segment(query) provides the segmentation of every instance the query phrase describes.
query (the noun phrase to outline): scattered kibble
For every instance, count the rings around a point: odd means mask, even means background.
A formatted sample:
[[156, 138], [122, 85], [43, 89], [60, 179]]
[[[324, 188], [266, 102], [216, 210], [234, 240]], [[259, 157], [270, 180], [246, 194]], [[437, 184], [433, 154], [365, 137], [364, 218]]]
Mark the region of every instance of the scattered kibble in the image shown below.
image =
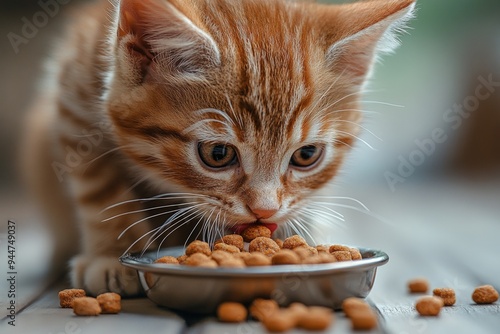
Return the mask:
[[247, 318], [247, 312], [246, 308], [242, 304], [234, 302], [226, 302], [221, 304], [220, 304], [217, 310], [217, 315], [220, 321], [224, 322], [237, 323], [245, 321]]
[[472, 298], [475, 303], [480, 304], [491, 304], [495, 302], [499, 299], [499, 294], [492, 285], [484, 285], [482, 286], [476, 287], [474, 291], [473, 290]]
[[87, 296], [84, 290], [82, 289], [64, 289], [66, 290], [59, 291], [58, 296], [59, 294], [60, 306], [63, 308], [72, 308], [73, 301], [75, 298]]
[[424, 278], [417, 278], [410, 280], [408, 283], [408, 288], [410, 293], [426, 293], [429, 289], [429, 285], [428, 281]]
[[444, 305], [443, 299], [439, 297], [433, 296], [425, 296], [418, 299], [415, 305], [417, 311], [420, 315], [425, 316], [435, 316], [439, 315], [441, 309]]
[[78, 297], [73, 300], [73, 311], [76, 315], [83, 316], [96, 316], [100, 314], [102, 310], [97, 299], [92, 297]]
[[455, 291], [451, 288], [436, 288], [432, 291], [434, 296], [442, 298], [444, 303], [444, 306], [451, 306], [455, 304], [456, 300]]

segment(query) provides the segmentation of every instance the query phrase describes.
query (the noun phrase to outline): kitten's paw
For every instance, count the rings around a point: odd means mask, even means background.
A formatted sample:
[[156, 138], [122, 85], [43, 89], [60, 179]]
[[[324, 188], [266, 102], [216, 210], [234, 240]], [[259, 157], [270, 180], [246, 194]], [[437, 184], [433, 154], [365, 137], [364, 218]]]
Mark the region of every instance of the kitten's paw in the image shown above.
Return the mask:
[[142, 291], [136, 271], [121, 265], [116, 257], [109, 257], [105, 256], [95, 257], [81, 255], [73, 258], [71, 262], [71, 280], [73, 287], [83, 289], [88, 293], [95, 296], [105, 292], [114, 292], [124, 296], [134, 296], [139, 295]]

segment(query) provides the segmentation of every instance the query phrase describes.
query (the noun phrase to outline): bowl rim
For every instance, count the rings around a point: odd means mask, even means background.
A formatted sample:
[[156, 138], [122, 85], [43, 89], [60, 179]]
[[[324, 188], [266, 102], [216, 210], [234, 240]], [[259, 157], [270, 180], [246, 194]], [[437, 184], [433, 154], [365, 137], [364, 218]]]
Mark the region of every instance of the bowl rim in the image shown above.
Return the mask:
[[159, 251], [152, 251], [142, 254], [126, 254], [118, 258], [122, 265], [135, 269], [142, 272], [146, 272], [164, 275], [189, 276], [220, 277], [242, 277], [246, 278], [259, 277], [270, 277], [294, 274], [320, 275], [340, 273], [355, 271], [363, 271], [368, 269], [386, 264], [390, 258], [384, 251], [362, 247], [356, 247], [362, 255], [364, 259], [358, 260], [319, 264], [280, 265], [248, 267], [240, 268], [223, 268], [219, 267], [215, 268], [198, 267], [178, 265], [169, 265], [152, 263], [153, 259], [166, 255], [182, 254], [184, 250], [183, 246], [176, 247], [166, 248]]

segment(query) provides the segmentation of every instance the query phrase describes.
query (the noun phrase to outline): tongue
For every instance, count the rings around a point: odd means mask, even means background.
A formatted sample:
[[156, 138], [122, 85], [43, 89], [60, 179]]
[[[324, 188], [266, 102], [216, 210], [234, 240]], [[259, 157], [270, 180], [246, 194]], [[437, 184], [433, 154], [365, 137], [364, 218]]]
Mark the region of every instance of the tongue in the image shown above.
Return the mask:
[[[242, 225], [237, 225], [230, 228], [233, 233], [240, 234], [247, 228], [252, 224], [240, 224]], [[257, 225], [262, 225], [268, 228], [271, 232], [272, 233], [277, 229], [278, 225], [274, 223], [260, 223]]]

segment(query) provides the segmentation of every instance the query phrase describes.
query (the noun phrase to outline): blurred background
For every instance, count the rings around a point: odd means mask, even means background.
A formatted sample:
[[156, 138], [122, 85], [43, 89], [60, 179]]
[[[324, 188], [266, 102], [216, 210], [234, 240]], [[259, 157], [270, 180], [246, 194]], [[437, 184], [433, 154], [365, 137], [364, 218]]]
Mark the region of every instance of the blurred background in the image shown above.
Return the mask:
[[[391, 219], [411, 216], [413, 220], [405, 225], [402, 233], [423, 222], [415, 218], [419, 212], [432, 212], [437, 220], [450, 215], [451, 209], [471, 206], [469, 218], [455, 210], [456, 218], [468, 222], [499, 217], [500, 191], [500, 0], [418, 0], [417, 16], [401, 39], [402, 44], [395, 54], [387, 56], [377, 65], [362, 106], [366, 111], [365, 128], [337, 183], [339, 194], [352, 196], [370, 204], [372, 210], [390, 218], [396, 207], [402, 214]], [[39, 254], [50, 247], [44, 247], [43, 229], [37, 229], [38, 224], [35, 207], [21, 186], [16, 163], [19, 144], [23, 136], [23, 119], [40, 80], [43, 62], [50, 54], [52, 42], [64, 29], [64, 12], [83, 1], [62, 1], [58, 13], [44, 23], [31, 37], [14, 47], [8, 37], [12, 32], [21, 36], [25, 20], [31, 21], [43, 9], [38, 1], [18, 0], [1, 0], [0, 5], [0, 152], [0, 210], [2, 217], [0, 232], [5, 232], [7, 219], [14, 219], [21, 225], [19, 233], [36, 234]], [[344, 241], [384, 247], [383, 238], [376, 241], [367, 237], [373, 230], [358, 228], [362, 233], [354, 237], [347, 232], [339, 232]], [[28, 263], [37, 258], [25, 253], [18, 253]]]

